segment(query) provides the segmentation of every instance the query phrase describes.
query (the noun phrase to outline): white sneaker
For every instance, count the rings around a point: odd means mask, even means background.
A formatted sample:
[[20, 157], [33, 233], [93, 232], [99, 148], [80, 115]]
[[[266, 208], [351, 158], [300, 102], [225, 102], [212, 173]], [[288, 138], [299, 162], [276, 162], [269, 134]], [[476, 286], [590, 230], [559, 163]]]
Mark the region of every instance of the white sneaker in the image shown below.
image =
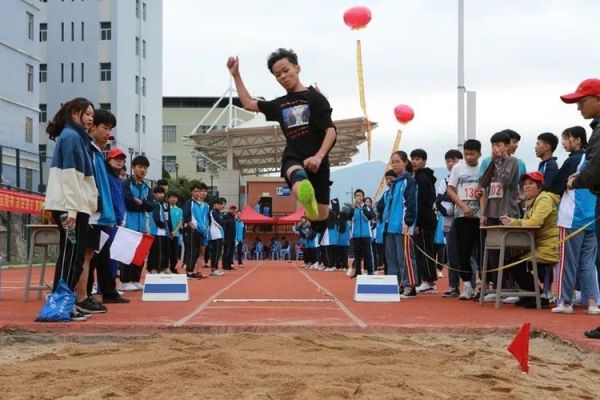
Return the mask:
[[573, 312], [573, 308], [572, 304], [566, 305], [562, 303], [560, 303], [555, 307], [551, 309], [551, 312], [555, 313], [572, 314]]
[[600, 308], [596, 305], [591, 305], [587, 307], [589, 308], [588, 309], [587, 313], [590, 315], [600, 315]]
[[137, 289], [138, 291], [143, 290], [144, 286], [141, 282], [133, 282], [133, 284]]
[[324, 268], [324, 272], [332, 272], [336, 271], [336, 268], [330, 267], [325, 269]]
[[310, 268], [312, 270], [317, 270], [319, 268], [319, 264], [316, 262], [312, 264]]
[[490, 293], [484, 296], [484, 302], [495, 302], [496, 300], [496, 294], [494, 293]]
[[502, 303], [507, 304], [514, 304], [518, 302], [520, 298], [516, 296], [510, 296], [502, 299]]
[[460, 299], [458, 300], [471, 300], [474, 296], [475, 294], [473, 288], [470, 286], [465, 286], [463, 290], [460, 294], [458, 298]]
[[346, 271], [346, 275], [348, 276], [352, 276], [353, 274], [353, 269], [351, 268], [347, 268]]
[[437, 293], [436, 286], [434, 285], [430, 285], [430, 284], [426, 282], [422, 282], [422, 284], [417, 287], [416, 290], [417, 293]]
[[119, 290], [123, 292], [136, 291], [138, 290], [137, 286], [133, 283], [132, 282], [128, 282], [126, 283], [122, 283], [119, 289]]
[[154, 269], [153, 269], [148, 272], [151, 274], [158, 274], [158, 271]]
[[213, 271], [212, 271], [210, 275], [213, 276], [223, 276], [225, 274], [223, 270], [217, 269]]
[[307, 263], [304, 263], [303, 268], [306, 269], [310, 269], [311, 265], [312, 264]]
[[439, 278], [443, 278], [444, 276], [443, 272], [442, 270], [438, 270], [437, 273], [437, 277]]

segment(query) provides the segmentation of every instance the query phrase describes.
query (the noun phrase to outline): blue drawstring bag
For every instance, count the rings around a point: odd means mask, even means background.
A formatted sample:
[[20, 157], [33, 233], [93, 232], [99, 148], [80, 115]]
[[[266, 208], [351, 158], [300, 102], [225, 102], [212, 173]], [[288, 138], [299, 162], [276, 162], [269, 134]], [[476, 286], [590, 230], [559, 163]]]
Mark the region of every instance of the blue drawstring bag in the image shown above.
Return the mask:
[[70, 290], [65, 281], [61, 278], [55, 291], [47, 295], [46, 301], [36, 320], [38, 322], [63, 322], [70, 321], [72, 312], [76, 298], [74, 292]]

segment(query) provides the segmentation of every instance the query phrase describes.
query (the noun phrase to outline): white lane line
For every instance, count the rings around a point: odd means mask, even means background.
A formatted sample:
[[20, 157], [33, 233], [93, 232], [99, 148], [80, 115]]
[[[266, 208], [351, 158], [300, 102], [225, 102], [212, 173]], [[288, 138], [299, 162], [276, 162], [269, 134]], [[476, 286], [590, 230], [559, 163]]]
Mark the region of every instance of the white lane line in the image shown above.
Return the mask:
[[212, 303], [214, 299], [215, 299], [235, 285], [248, 276], [258, 268], [264, 262], [261, 262], [245, 274], [241, 276], [237, 279], [228, 285], [211, 296], [190, 313], [173, 324], [174, 327], [179, 327], [185, 324], [191, 319], [197, 315], [201, 312]]
[[234, 299], [214, 299], [213, 302], [234, 303], [249, 303], [253, 302], [260, 303], [277, 303], [281, 302], [300, 303], [309, 303], [332, 302], [336, 301], [333, 299], [313, 299], [305, 298], [307, 299], [291, 298], [274, 299], [258, 298]]
[[299, 272], [305, 276], [309, 280], [321, 291], [326, 294], [331, 298], [335, 300], [335, 302], [342, 311], [353, 321], [361, 328], [366, 328], [368, 325], [353, 313], [336, 297], [327, 289], [321, 285], [306, 273], [303, 269], [296, 266]]

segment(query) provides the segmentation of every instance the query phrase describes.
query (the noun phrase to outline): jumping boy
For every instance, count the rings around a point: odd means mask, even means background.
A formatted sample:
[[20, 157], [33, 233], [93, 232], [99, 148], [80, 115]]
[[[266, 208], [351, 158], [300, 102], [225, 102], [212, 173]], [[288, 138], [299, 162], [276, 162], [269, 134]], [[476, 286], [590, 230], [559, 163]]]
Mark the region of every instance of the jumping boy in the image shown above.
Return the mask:
[[264, 113], [268, 121], [278, 121], [286, 140], [286, 147], [283, 151], [281, 173], [297, 198], [302, 204], [313, 227], [318, 232], [324, 232], [329, 211], [330, 181], [330, 167], [328, 155], [336, 140], [336, 129], [331, 118], [332, 110], [327, 100], [318, 90], [311, 86], [307, 88], [301, 82], [298, 76], [301, 70], [296, 53], [291, 50], [279, 48], [269, 56], [267, 64], [270, 71], [288, 94], [271, 101], [254, 100], [246, 88], [240, 75], [238, 58], [230, 57], [227, 62], [227, 66], [234, 80], [241, 103], [246, 110]]

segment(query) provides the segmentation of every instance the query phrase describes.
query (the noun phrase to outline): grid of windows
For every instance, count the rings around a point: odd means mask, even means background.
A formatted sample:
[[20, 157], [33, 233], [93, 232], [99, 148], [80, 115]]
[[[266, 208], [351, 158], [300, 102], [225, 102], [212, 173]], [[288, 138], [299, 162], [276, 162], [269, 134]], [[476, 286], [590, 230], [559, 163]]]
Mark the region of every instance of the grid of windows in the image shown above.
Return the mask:
[[40, 64], [39, 67], [39, 82], [47, 82], [47, 64]]
[[34, 74], [33, 66], [29, 64], [26, 64], [27, 78], [27, 88], [29, 92], [33, 92], [33, 72]]
[[176, 141], [176, 131], [177, 133], [176, 125], [163, 125], [162, 129], [163, 143], [175, 143]]
[[39, 28], [39, 41], [42, 42], [46, 42], [47, 40], [47, 23], [40, 23]]
[[204, 173], [207, 171], [206, 164], [205, 160], [196, 160], [196, 172], [199, 173]]
[[33, 119], [29, 117], [25, 117], [25, 141], [28, 143], [33, 143]]
[[47, 122], [47, 104], [39, 104], [40, 113], [39, 114], [39, 121], [40, 123], [44, 123]]
[[100, 63], [100, 80], [103, 81], [111, 81], [111, 63]]
[[101, 40], [111, 40], [111, 22], [100, 22], [100, 32]]
[[34, 17], [32, 13], [26, 12], [27, 27], [27, 31], [28, 39], [33, 40], [34, 40]]

